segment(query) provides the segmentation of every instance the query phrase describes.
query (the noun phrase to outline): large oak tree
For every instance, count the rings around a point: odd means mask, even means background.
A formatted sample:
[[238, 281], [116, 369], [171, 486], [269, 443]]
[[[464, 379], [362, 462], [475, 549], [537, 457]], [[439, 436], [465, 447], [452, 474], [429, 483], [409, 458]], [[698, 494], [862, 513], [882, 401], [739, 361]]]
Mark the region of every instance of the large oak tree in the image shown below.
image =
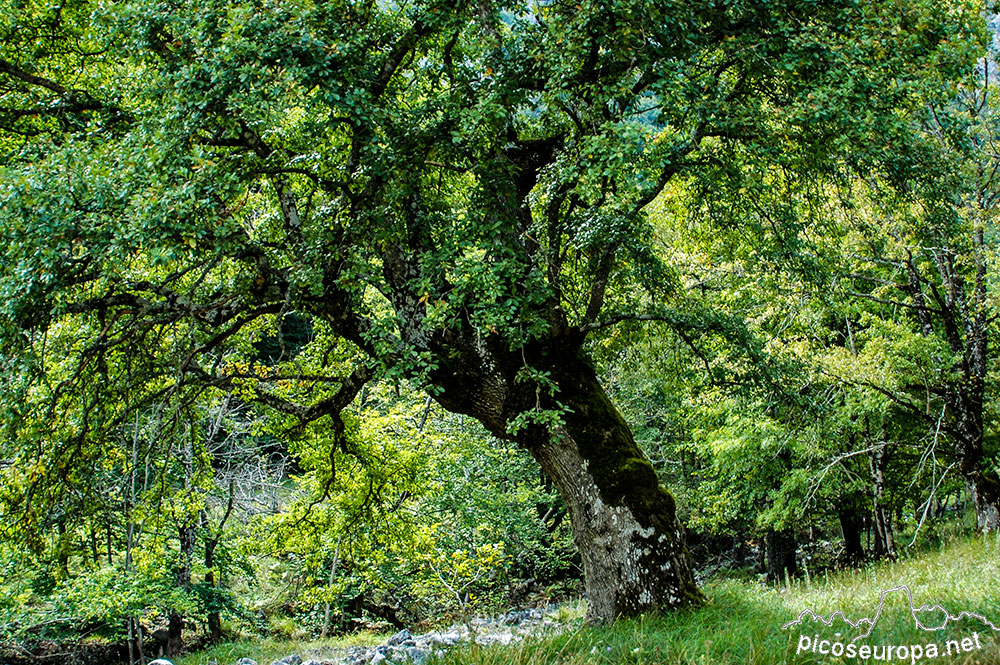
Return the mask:
[[[675, 179], [687, 179], [709, 198], [716, 180], [752, 200], [755, 183], [733, 188], [737, 161], [820, 177], [845, 166], [876, 170], [893, 143], [908, 141], [908, 112], [927, 85], [955, 75], [970, 59], [968, 26], [978, 13], [961, 4], [790, 0], [579, 1], [204, 1], [91, 3], [78, 0], [62, 4], [7, 2], [0, 27], [0, 141], [3, 202], [0, 231], [8, 247], [1, 279], [9, 485], [23, 489], [18, 507], [26, 516], [59, 493], [42, 491], [48, 479], [71, 481], [92, 433], [121, 424], [129, 409], [200, 386], [232, 391], [306, 421], [332, 418], [335, 445], [347, 445], [339, 413], [370, 380], [405, 379], [422, 386], [444, 409], [473, 416], [493, 435], [514, 439], [532, 454], [566, 500], [585, 570], [590, 617], [600, 620], [701, 601], [674, 506], [586, 358], [587, 338], [627, 319], [660, 317], [660, 295], [674, 284], [643, 211]], [[233, 360], [262, 330], [295, 311], [315, 325], [313, 364], [267, 370]], [[49, 473], [31, 471], [41, 458]]]

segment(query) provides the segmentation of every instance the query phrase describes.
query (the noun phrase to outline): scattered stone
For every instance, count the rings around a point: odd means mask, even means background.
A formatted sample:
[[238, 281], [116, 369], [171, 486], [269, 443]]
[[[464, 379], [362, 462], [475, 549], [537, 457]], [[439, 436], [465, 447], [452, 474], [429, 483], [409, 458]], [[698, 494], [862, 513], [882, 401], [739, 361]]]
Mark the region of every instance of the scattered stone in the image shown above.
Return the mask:
[[157, 659], [148, 663], [148, 665], [174, 665], [171, 663], [172, 662], [165, 659]]
[[477, 641], [478, 644], [486, 646], [496, 644], [509, 645], [513, 640], [513, 635], [510, 633], [497, 633], [495, 634], [487, 634], [478, 636]]
[[405, 650], [405, 656], [409, 660], [417, 665], [421, 665], [426, 662], [433, 652], [429, 649], [427, 649], [416, 647], [410, 647]]
[[[468, 625], [456, 624], [444, 631], [432, 631], [414, 635], [408, 629], [399, 631], [382, 644], [367, 646], [337, 647], [322, 647], [299, 654], [293, 654], [274, 661], [269, 665], [426, 665], [433, 657], [458, 644], [471, 641], [473, 637]], [[557, 607], [550, 607], [545, 611], [537, 609], [514, 610], [489, 618], [475, 618], [469, 621], [478, 644], [485, 646], [498, 644], [507, 645], [529, 636], [561, 629], [561, 624], [553, 618]], [[235, 665], [258, 665], [251, 658], [241, 658]], [[172, 665], [167, 661], [158, 661], [148, 665]]]
[[299, 654], [291, 654], [293, 655], [286, 656], [278, 660], [272, 661], [271, 665], [302, 665], [303, 661]]
[[361, 665], [368, 662], [370, 659], [370, 652], [368, 648], [362, 647], [348, 647], [345, 651], [345, 663], [348, 665]]

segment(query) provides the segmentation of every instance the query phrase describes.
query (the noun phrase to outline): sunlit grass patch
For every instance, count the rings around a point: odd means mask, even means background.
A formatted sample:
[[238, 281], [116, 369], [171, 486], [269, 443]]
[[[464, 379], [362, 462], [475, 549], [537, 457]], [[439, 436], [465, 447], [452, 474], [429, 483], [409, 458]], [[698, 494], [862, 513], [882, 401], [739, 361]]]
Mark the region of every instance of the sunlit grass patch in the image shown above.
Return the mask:
[[[782, 625], [794, 620], [805, 608], [827, 617], [838, 609], [853, 620], [874, 614], [881, 592], [903, 584], [911, 590], [916, 606], [940, 604], [953, 614], [972, 610], [1000, 624], [1000, 593], [995, 582], [1000, 578], [1000, 546], [995, 538], [957, 538], [940, 547], [897, 562], [876, 563], [861, 569], [800, 578], [779, 586], [724, 580], [708, 583], [705, 590], [710, 600], [704, 607], [622, 621], [606, 627], [588, 627], [577, 617], [566, 632], [557, 636], [535, 638], [507, 647], [481, 648], [466, 647], [446, 655], [443, 660], [449, 665], [582, 665], [586, 664], [727, 665], [797, 665], [861, 663], [865, 661], [809, 652], [796, 654], [799, 639], [804, 630], [846, 642], [856, 635], [847, 633], [845, 623], [830, 628], [809, 624], [783, 631]], [[923, 644], [971, 635], [978, 628], [984, 649], [923, 661], [927, 663], [1000, 663], [1000, 645], [989, 629], [970, 619], [950, 631], [926, 632], [915, 627], [900, 594], [887, 595], [886, 610], [866, 642], [883, 645]]]

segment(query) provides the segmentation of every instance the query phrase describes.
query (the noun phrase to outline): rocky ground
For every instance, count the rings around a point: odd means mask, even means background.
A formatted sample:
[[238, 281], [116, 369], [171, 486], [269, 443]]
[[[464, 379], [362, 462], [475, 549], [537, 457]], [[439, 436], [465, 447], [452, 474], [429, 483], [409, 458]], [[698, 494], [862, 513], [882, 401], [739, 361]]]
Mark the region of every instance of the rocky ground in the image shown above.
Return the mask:
[[[529, 636], [560, 630], [563, 625], [555, 619], [556, 606], [544, 610], [538, 609], [515, 611], [490, 619], [476, 618], [471, 621], [471, 632], [469, 626], [457, 624], [444, 631], [433, 631], [421, 634], [413, 634], [407, 630], [402, 630], [391, 637], [386, 643], [365, 647], [327, 648], [296, 654], [291, 654], [273, 662], [269, 665], [364, 665], [423, 664], [432, 654], [465, 642], [472, 642], [474, 632], [476, 643], [482, 645], [509, 644]], [[240, 658], [234, 665], [263, 665], [249, 658]], [[214, 665], [231, 665], [225, 662]]]

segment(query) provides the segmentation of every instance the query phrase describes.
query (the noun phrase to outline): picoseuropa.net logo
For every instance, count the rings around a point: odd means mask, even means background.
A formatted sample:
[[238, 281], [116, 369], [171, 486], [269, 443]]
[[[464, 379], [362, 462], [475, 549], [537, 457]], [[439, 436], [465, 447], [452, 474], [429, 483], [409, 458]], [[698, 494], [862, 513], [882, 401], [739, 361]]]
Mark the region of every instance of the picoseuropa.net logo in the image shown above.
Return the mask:
[[[782, 625], [783, 630], [798, 629], [795, 655], [803, 657], [809, 654], [859, 661], [888, 661], [916, 663], [928, 659], [969, 654], [983, 649], [987, 639], [993, 637], [1000, 629], [981, 614], [965, 610], [953, 615], [940, 604], [915, 606], [911, 590], [904, 584], [881, 592], [878, 605], [873, 615], [852, 621], [840, 610], [827, 617], [816, 613], [810, 609], [802, 610], [797, 619]], [[971, 620], [978, 629], [970, 634], [925, 642], [906, 644], [870, 644], [867, 640], [886, 611], [887, 597], [895, 593], [905, 596], [910, 615], [916, 627], [922, 631], [939, 634], [950, 626]], [[806, 619], [832, 628], [837, 621], [858, 632], [854, 637], [840, 639], [839, 631], [832, 639], [807, 628]]]

